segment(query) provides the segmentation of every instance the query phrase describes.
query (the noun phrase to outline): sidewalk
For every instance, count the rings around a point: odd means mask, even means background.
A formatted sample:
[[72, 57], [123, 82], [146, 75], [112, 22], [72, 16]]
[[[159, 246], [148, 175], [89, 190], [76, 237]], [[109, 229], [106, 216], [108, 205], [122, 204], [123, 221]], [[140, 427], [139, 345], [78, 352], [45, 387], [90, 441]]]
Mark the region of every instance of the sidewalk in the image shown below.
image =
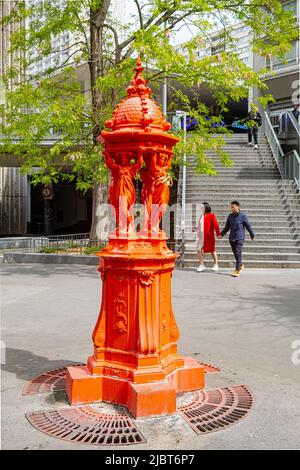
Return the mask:
[[[123, 450], [146, 449], [300, 449], [300, 365], [294, 365], [291, 359], [293, 351], [291, 345], [294, 340], [300, 340], [300, 270], [245, 270], [239, 279], [231, 278], [227, 269], [218, 273], [175, 270], [173, 278], [173, 307], [181, 335], [179, 347], [181, 353], [222, 368], [218, 374], [206, 374], [206, 389], [245, 383], [256, 397], [254, 407], [245, 419], [223, 431], [197, 436], [179, 416], [138, 421], [139, 428], [147, 440], [147, 444], [118, 448]], [[38, 265], [7, 265], [1, 264], [2, 339], [6, 345], [6, 362], [2, 367], [2, 449], [100, 449], [94, 446], [70, 443], [44, 435], [31, 426], [25, 418], [25, 412], [68, 406], [64, 393], [22, 396], [22, 389], [26, 381], [44, 371], [79, 362], [85, 362], [92, 349], [91, 334], [99, 312], [101, 282], [96, 266]]]

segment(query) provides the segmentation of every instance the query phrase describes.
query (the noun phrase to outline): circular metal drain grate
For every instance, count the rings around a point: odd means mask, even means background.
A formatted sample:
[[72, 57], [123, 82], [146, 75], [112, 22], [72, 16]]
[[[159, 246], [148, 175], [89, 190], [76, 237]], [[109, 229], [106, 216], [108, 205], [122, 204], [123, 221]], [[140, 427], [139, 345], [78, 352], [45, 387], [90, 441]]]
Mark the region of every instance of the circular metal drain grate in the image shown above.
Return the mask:
[[50, 436], [77, 443], [100, 445], [128, 445], [146, 442], [143, 436], [138, 430], [129, 416], [122, 414], [110, 415], [99, 412], [87, 405], [87, 406], [65, 408], [58, 410], [40, 411], [26, 414], [28, 421], [36, 428], [40, 431]]
[[66, 372], [66, 367], [72, 367], [81, 366], [85, 364], [80, 363], [78, 364], [74, 364], [53, 370], [45, 372], [39, 375], [32, 379], [24, 386], [22, 394], [25, 395], [29, 395], [43, 393], [48, 393], [48, 392], [65, 390], [66, 386], [65, 384]]
[[178, 412], [197, 434], [206, 433], [220, 430], [238, 421], [248, 413], [252, 406], [253, 402], [253, 398], [251, 393], [245, 385], [238, 385], [236, 386], [195, 392], [195, 398], [193, 402], [187, 405], [178, 408]]

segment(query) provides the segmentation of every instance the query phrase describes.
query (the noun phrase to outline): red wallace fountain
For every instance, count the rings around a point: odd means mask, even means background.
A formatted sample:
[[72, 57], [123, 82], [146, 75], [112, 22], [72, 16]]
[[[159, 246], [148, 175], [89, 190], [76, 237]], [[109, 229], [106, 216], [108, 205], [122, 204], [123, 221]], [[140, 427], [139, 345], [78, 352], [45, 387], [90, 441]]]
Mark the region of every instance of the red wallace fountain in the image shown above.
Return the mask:
[[[176, 412], [176, 393], [204, 388], [204, 368], [194, 359], [178, 355], [177, 348], [179, 333], [174, 316], [171, 301], [171, 278], [177, 256], [167, 247], [165, 234], [160, 228], [160, 221], [168, 205], [169, 197], [169, 179], [168, 172], [173, 154], [172, 149], [180, 139], [167, 132], [171, 129], [159, 107], [150, 97], [151, 91], [141, 73], [143, 69], [138, 58], [134, 79], [127, 89], [127, 97], [116, 106], [112, 119], [106, 122], [107, 130], [102, 131], [99, 139], [103, 144], [106, 164], [111, 173], [110, 200], [116, 211], [116, 229], [110, 234], [107, 246], [99, 254], [99, 269], [102, 280], [102, 302], [99, 317], [93, 332], [94, 354], [89, 357], [86, 366], [67, 367], [66, 388], [71, 405], [104, 401], [125, 406], [134, 417], [168, 414]], [[142, 229], [136, 233], [133, 224], [132, 207], [135, 202], [135, 190], [133, 181], [138, 171], [142, 181], [142, 203], [144, 207], [144, 217]]]

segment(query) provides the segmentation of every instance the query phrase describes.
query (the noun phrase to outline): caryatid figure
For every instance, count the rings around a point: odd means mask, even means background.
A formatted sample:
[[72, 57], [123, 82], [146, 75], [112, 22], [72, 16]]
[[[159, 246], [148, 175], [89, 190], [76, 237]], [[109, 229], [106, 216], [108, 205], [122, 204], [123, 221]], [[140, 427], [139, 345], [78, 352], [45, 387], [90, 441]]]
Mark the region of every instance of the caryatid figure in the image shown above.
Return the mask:
[[132, 210], [135, 200], [136, 195], [133, 180], [142, 164], [142, 151], [140, 150], [134, 164], [129, 163], [134, 157], [133, 152], [125, 152], [117, 153], [114, 159], [111, 156], [108, 151], [104, 152], [105, 159], [107, 167], [110, 169], [111, 173], [110, 190], [110, 203], [114, 206], [116, 214], [116, 233], [133, 232], [133, 219]]
[[156, 148], [150, 151], [151, 154], [146, 163], [146, 169], [141, 170], [141, 178], [143, 182], [142, 193], [142, 204], [144, 204], [144, 214], [143, 231], [147, 232], [151, 231], [154, 235], [160, 233], [159, 225], [163, 215], [167, 209], [169, 200], [169, 188], [172, 183], [172, 180], [170, 176], [166, 171], [170, 169], [173, 152], [168, 150]]

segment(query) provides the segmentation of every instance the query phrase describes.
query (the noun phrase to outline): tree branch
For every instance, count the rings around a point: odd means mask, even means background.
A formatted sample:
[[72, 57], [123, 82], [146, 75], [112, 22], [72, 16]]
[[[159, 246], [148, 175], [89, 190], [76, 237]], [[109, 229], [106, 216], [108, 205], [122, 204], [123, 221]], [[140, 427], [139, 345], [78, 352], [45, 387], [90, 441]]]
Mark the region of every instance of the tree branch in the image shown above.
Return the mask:
[[[165, 11], [163, 15], [161, 17], [155, 16], [153, 16], [147, 20], [147, 21], [144, 25], [143, 29], [145, 30], [151, 25], [154, 23], [154, 26], [159, 26], [169, 19], [176, 11], [175, 7], [172, 8], [172, 9]], [[136, 37], [136, 32], [135, 32], [128, 38], [119, 45], [120, 50], [122, 50], [134, 41]], [[127, 57], [128, 55], [126, 52], [125, 56]], [[155, 20], [156, 18], [159, 18], [156, 21]]]
[[76, 11], [75, 15], [78, 21], [78, 23], [79, 27], [82, 32], [84, 36], [87, 50], [89, 53], [89, 43], [88, 38], [86, 32], [86, 30], [83, 25], [78, 13]]
[[114, 40], [116, 48], [120, 47], [119, 46], [119, 40], [117, 31], [112, 25], [105, 23], [104, 22], [103, 27], [104, 27], [112, 31], [112, 32], [114, 36]]
[[134, 0], [134, 2], [136, 5], [138, 12], [140, 24], [140, 29], [144, 29], [143, 15], [142, 14], [141, 7], [138, 0]]

